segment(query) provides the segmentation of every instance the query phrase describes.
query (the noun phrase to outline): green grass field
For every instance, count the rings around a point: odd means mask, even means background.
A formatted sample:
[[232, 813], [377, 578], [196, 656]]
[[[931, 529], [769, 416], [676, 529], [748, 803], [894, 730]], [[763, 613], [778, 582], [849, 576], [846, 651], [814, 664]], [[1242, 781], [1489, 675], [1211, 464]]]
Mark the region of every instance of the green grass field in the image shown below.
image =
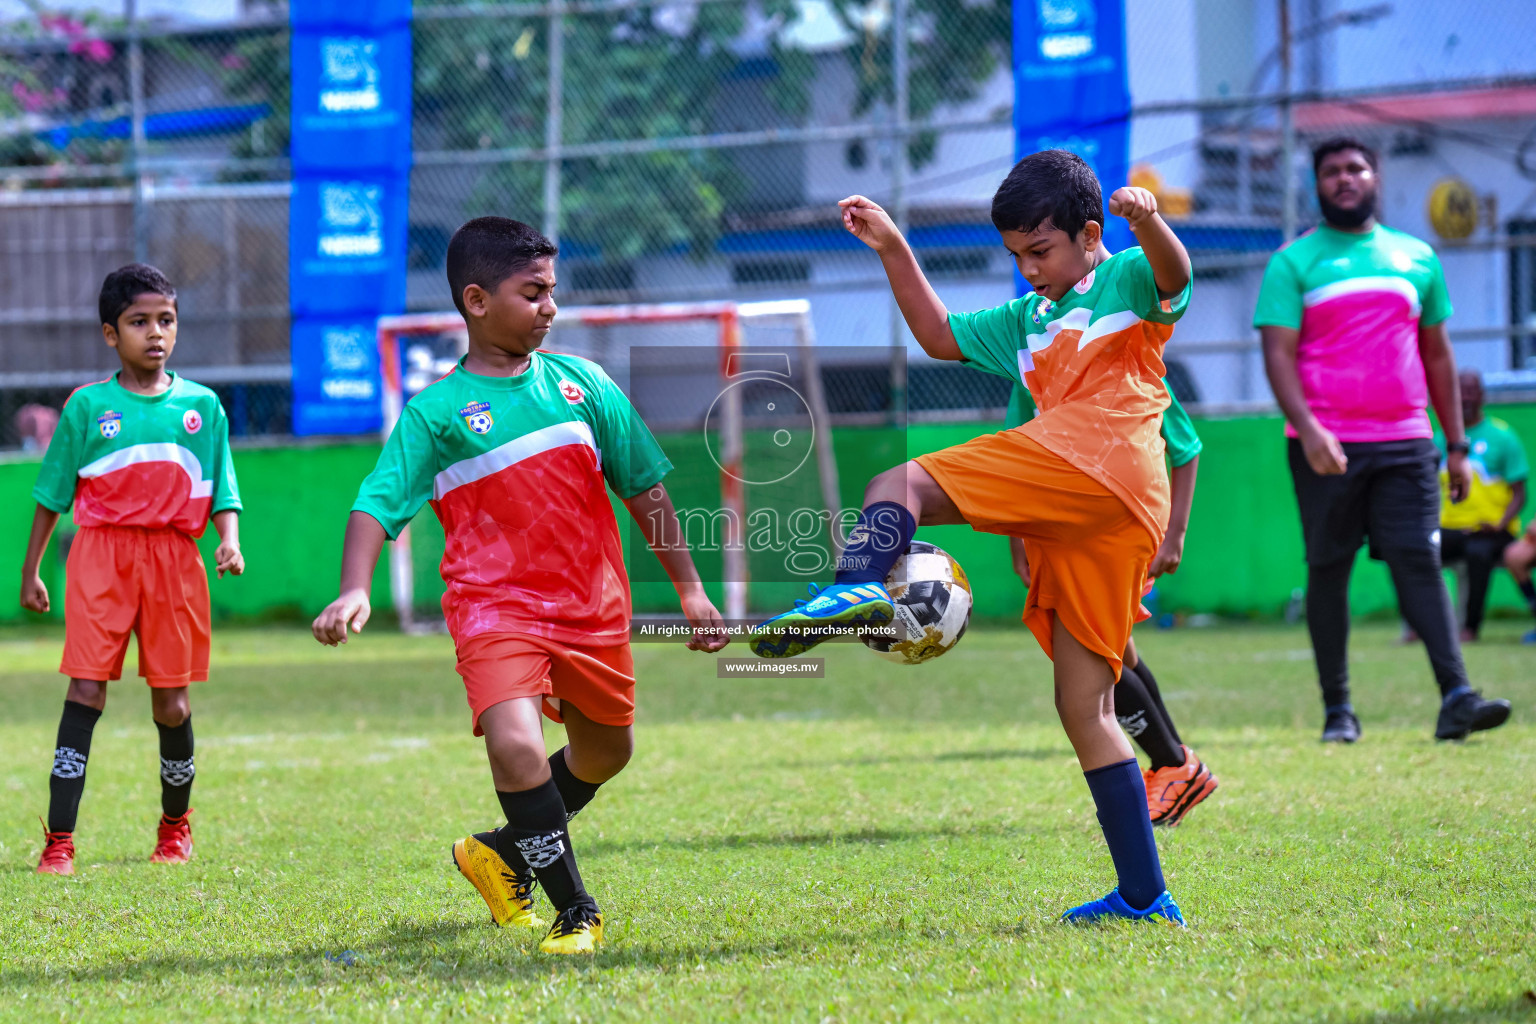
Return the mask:
[[1511, 725], [1458, 746], [1431, 741], [1436, 701], [1421, 650], [1395, 647], [1388, 626], [1359, 627], [1352, 657], [1365, 740], [1352, 748], [1322, 748], [1309, 648], [1301, 628], [1245, 627], [1140, 634], [1182, 731], [1222, 778], [1221, 790], [1160, 841], [1166, 873], [1192, 928], [1057, 926], [1058, 913], [1114, 883], [1084, 783], [1052, 710], [1049, 665], [1022, 628], [976, 630], [945, 660], [905, 671], [848, 646], [829, 650], [826, 680], [716, 680], [714, 658], [656, 645], [637, 648], [641, 684], [637, 758], [573, 824], [585, 876], [609, 918], [607, 948], [580, 963], [539, 956], [534, 934], [499, 930], [447, 857], [452, 839], [498, 821], [480, 742], [472, 738], [448, 639], [369, 634], [340, 651], [321, 649], [299, 630], [217, 631], [214, 679], [193, 691], [198, 757], [194, 863], [177, 869], [147, 864], [159, 802], [155, 736], [142, 683], [120, 683], [97, 730], [78, 833], [80, 874], [66, 880], [33, 875], [63, 681], [55, 674], [59, 635], [0, 634], [0, 1018], [8, 1021], [337, 1020], [567, 1020], [1536, 1021], [1536, 652], [1514, 643], [1520, 623], [1496, 621], [1468, 659], [1480, 686], [1518, 702]]

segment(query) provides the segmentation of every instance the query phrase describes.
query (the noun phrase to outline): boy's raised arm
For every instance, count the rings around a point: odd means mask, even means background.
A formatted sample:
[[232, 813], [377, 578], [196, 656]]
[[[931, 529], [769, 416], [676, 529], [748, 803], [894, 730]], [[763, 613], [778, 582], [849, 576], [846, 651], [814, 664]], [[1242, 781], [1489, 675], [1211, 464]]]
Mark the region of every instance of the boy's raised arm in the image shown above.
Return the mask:
[[348, 626], [354, 632], [361, 632], [372, 614], [369, 596], [371, 580], [387, 535], [382, 525], [372, 515], [354, 510], [349, 517], [344, 541], [339, 595], [313, 622], [312, 631], [318, 642], [332, 646], [347, 642]]
[[926, 279], [916, 258], [905, 238], [884, 209], [864, 196], [854, 195], [839, 202], [845, 228], [879, 254], [897, 303], [913, 335], [927, 354], [934, 359], [961, 360], [963, 356], [949, 324], [948, 312]]
[[1156, 199], [1149, 190], [1127, 186], [1116, 190], [1109, 198], [1109, 213], [1126, 219], [1150, 265], [1160, 298], [1169, 299], [1181, 294], [1189, 284], [1192, 276], [1191, 262], [1186, 249], [1166, 222], [1158, 215]]
[[723, 618], [706, 593], [688, 548], [669, 495], [664, 486], [657, 484], [624, 501], [651, 549], [657, 556], [674, 585], [686, 618], [695, 628], [694, 635], [687, 645], [689, 649], [710, 652], [721, 650], [729, 641]]

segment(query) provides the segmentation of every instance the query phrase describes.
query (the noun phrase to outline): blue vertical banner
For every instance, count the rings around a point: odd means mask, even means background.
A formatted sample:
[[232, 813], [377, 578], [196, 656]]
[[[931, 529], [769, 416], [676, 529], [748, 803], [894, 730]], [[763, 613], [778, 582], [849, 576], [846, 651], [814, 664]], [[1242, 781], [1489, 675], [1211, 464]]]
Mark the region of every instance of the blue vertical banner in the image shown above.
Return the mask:
[[289, 214], [289, 267], [294, 434], [361, 434], [380, 429], [381, 395], [375, 328], [377, 317], [404, 311], [411, 134], [411, 0], [291, 0], [291, 155], [294, 179]]
[[[1094, 168], [1106, 196], [1129, 181], [1129, 138], [1131, 101], [1127, 72], [1124, 0], [1013, 0], [1014, 123], [1017, 158], [1045, 149], [1060, 148], [1077, 153]], [[1124, 221], [1110, 217], [1105, 225], [1106, 244], [1112, 252], [1137, 244]]]

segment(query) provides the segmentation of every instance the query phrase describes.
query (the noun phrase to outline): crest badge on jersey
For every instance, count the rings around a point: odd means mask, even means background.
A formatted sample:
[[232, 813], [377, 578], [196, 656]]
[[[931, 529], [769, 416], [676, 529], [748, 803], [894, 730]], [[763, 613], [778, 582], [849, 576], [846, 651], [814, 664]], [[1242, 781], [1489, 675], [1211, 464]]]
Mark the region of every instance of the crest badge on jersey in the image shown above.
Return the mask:
[[584, 399], [584, 391], [580, 386], [568, 379], [562, 378], [559, 383], [559, 389], [568, 402], [572, 404], [576, 404], [581, 403]]
[[464, 420], [470, 430], [479, 435], [484, 435], [492, 429], [494, 422], [490, 409], [489, 403], [482, 401], [472, 402], [460, 409], [458, 413]]
[[192, 434], [198, 433], [203, 425], [203, 421], [200, 413], [194, 409], [187, 409], [183, 415], [183, 424], [187, 433]]
[[99, 431], [102, 437], [109, 440], [118, 436], [121, 428], [121, 414], [115, 411], [109, 410], [97, 418]]

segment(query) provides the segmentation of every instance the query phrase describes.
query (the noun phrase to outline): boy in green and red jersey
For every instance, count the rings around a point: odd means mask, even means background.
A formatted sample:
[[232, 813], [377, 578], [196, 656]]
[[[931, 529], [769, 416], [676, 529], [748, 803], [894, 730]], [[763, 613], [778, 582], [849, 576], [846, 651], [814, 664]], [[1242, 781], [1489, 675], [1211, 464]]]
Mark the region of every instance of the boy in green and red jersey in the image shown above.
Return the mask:
[[[1173, 827], [1218, 787], [1220, 781], [1188, 746], [1184, 745], [1164, 704], [1156, 678], [1131, 638], [1124, 649], [1121, 679], [1114, 688], [1114, 712], [1119, 725], [1150, 758], [1150, 767], [1142, 770], [1150, 820], [1154, 826]], [[1193, 422], [1164, 378], [1170, 404], [1162, 416], [1160, 430], [1170, 463], [1170, 513], [1167, 531], [1150, 564], [1141, 595], [1149, 592], [1157, 576], [1178, 571], [1189, 521], [1202, 444]], [[1037, 409], [1027, 389], [1016, 383], [1011, 392], [1004, 429], [1017, 429], [1034, 417]], [[1013, 566], [1027, 588], [1030, 583], [1030, 571], [1023, 539], [1009, 537]], [[1151, 617], [1143, 605], [1137, 612], [1138, 622]]]
[[[449, 244], [446, 268], [454, 300], [468, 327], [469, 353], [453, 371], [409, 401], [355, 503], [346, 531], [340, 596], [315, 620], [314, 633], [323, 644], [341, 644], [369, 618], [368, 588], [381, 548], [428, 502], [445, 528], [443, 608], [467, 692], [475, 735], [483, 735], [506, 826], [461, 839], [453, 845], [454, 863], [484, 898], [496, 923], [542, 927], [531, 898], [537, 880], [556, 909], [556, 919], [539, 948], [550, 953], [589, 953], [602, 941], [603, 919], [578, 872], [566, 823], [627, 763], [633, 749], [634, 671], [629, 645], [631, 600], [608, 486], [621, 497], [677, 588], [684, 613], [695, 629], [690, 649], [714, 651], [726, 645], [723, 620], [704, 592], [687, 547], [662, 541], [682, 535], [662, 480], [672, 466], [619, 387], [595, 364], [575, 356], [538, 352], [555, 314], [554, 244], [526, 223], [485, 216], [462, 225]], [[565, 724], [569, 744], [546, 759], [540, 713]]]
[[151, 688], [152, 711], [160, 736], [162, 811], [152, 862], [183, 863], [191, 856], [189, 795], [195, 771], [187, 684], [208, 679], [210, 614], [206, 569], [195, 542], [211, 517], [221, 539], [215, 555], [218, 574], [244, 572], [237, 527], [241, 506], [229, 450], [227, 420], [215, 393], [164, 369], [177, 339], [177, 305], [171, 283], [156, 268], [134, 263], [108, 274], [98, 299], [103, 335], [123, 363], [120, 373], [71, 394], [46, 453], [33, 494], [38, 504], [22, 573], [21, 605], [45, 613], [51, 604], [38, 567], [58, 519], [73, 504], [77, 529], [66, 571], [65, 641], [61, 672], [70, 677], [50, 780], [50, 808], [39, 873], [73, 874], [73, 836], [94, 727], [104, 707], [108, 681], [120, 679], [130, 633], [138, 636], [139, 672]]

